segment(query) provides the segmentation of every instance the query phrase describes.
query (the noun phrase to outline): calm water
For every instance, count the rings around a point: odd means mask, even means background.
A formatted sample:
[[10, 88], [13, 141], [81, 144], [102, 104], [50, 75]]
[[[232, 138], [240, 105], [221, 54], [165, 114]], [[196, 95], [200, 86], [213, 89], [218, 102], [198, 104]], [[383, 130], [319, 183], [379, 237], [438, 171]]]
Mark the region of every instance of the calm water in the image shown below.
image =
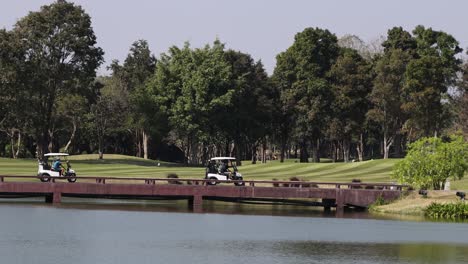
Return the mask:
[[[277, 216], [209, 213], [201, 214], [156, 211], [154, 204], [105, 202], [97, 204], [76, 201], [59, 207], [49, 206], [39, 203], [0, 203], [0, 263], [14, 264], [19, 263], [103, 263], [133, 263], [137, 264], [152, 263], [246, 263], [255, 264], [290, 263], [468, 263], [468, 223], [445, 223], [327, 217], [316, 211], [295, 208], [294, 216]], [[216, 207], [223, 207], [226, 213], [248, 213], [250, 206], [221, 206], [217, 203], [207, 203], [207, 212]], [[289, 207], [256, 206], [256, 212], [282, 215], [292, 211]], [[179, 202], [159, 202], [158, 210], [172, 211], [185, 206]]]

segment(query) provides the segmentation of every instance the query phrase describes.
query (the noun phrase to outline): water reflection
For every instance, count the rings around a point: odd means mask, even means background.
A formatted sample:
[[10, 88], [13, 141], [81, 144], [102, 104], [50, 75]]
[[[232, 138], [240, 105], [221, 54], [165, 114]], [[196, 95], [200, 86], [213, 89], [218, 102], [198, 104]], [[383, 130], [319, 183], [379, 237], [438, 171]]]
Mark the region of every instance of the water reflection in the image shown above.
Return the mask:
[[[188, 212], [186, 201], [127, 201], [72, 199], [59, 206], [44, 205], [43, 200], [0, 203], [2, 222], [0, 226], [0, 254], [3, 263], [66, 263], [70, 264], [87, 263], [113, 264], [118, 263], [206, 263], [210, 264], [231, 263], [267, 264], [278, 263], [386, 263], [408, 264], [419, 263], [464, 263], [468, 256], [467, 224], [396, 221], [386, 221], [371, 219], [337, 219], [328, 214], [326, 219], [320, 210], [298, 207], [263, 205], [259, 206], [206, 202], [206, 211], [218, 213], [194, 214]], [[297, 217], [278, 216], [291, 214]], [[262, 215], [251, 215], [253, 211]], [[266, 215], [279, 215], [274, 218]]]
[[[44, 197], [31, 197], [33, 198], [11, 199], [0, 199], [0, 204], [12, 204], [29, 206], [30, 205], [49, 207], [52, 206], [67, 209], [108, 210], [141, 211], [191, 213], [187, 200], [134, 200], [112, 199], [94, 199], [63, 197], [61, 205], [56, 205], [44, 204]], [[203, 212], [208, 213], [254, 215], [284, 216], [336, 218], [335, 210], [325, 211], [321, 207], [275, 204], [253, 204], [213, 201], [205, 200], [203, 203]], [[454, 219], [433, 219], [427, 218], [421, 215], [405, 215], [376, 213], [372, 213], [350, 209], [345, 211], [345, 213], [339, 218], [361, 219], [397, 220], [406, 221], [418, 221], [468, 223], [468, 219], [464, 220]]]
[[434, 263], [463, 263], [468, 255], [468, 247], [457, 245], [429, 244], [393, 244], [347, 243], [324, 243], [302, 242], [291, 242], [289, 243], [279, 243], [275, 245], [274, 249], [282, 252], [286, 255], [293, 256], [313, 256], [311, 263], [423, 263], [427, 264]]

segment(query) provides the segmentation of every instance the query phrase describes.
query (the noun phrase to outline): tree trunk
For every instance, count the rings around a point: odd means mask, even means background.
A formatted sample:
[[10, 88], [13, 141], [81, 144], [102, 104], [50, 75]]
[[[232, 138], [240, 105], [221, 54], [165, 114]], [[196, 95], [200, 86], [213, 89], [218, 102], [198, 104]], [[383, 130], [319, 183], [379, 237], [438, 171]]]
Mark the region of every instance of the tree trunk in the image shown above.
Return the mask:
[[388, 159], [389, 157], [389, 151], [391, 146], [392, 146], [394, 138], [392, 137], [387, 136], [389, 135], [384, 134], [383, 147], [384, 155], [384, 159]]
[[48, 133], [46, 129], [39, 137], [37, 148], [38, 156], [41, 159], [43, 159], [46, 152], [48, 148]]
[[315, 139], [317, 140], [313, 140], [312, 147], [312, 161], [316, 163], [319, 163], [320, 161], [320, 153], [319, 155], [320, 147], [320, 139]]
[[17, 159], [15, 147], [15, 142], [14, 137], [15, 133], [13, 129], [11, 131], [11, 135], [9, 132], [10, 140], [11, 154], [13, 159]]
[[267, 161], [266, 152], [267, 146], [266, 139], [263, 139], [262, 144], [262, 163], [266, 163]]
[[242, 160], [241, 148], [241, 144], [237, 141], [236, 140], [235, 148], [236, 156], [236, 160], [237, 166], [241, 166], [242, 164], [241, 160]]
[[338, 152], [337, 154], [338, 150], [337, 143], [334, 139], [331, 143], [332, 157], [332, 159], [334, 163], [337, 162], [338, 158]]
[[343, 158], [344, 162], [349, 162], [350, 156], [350, 143], [348, 139], [344, 139], [343, 142]]
[[54, 137], [54, 133], [53, 129], [51, 130], [49, 130], [48, 133], [49, 137], [48, 138], [49, 140], [48, 145], [48, 149], [49, 153], [54, 152], [54, 146], [53, 141]]
[[136, 157], [142, 157], [142, 149], [140, 135], [140, 129], [135, 129], [135, 139], [134, 139], [136, 150]]
[[252, 147], [252, 164], [256, 164], [257, 158], [257, 147], [255, 143]]
[[363, 161], [364, 153], [364, 148], [363, 133], [360, 133], [359, 143], [358, 141], [356, 148], [358, 156], [359, 161], [361, 162]]
[[68, 152], [68, 149], [72, 142], [75, 136], [75, 135], [77, 128], [76, 122], [72, 122], [73, 128], [70, 138], [66, 145], [64, 149], [64, 152]]
[[282, 140], [281, 145], [280, 161], [282, 163], [283, 163], [285, 159], [286, 145], [286, 141], [284, 140]]
[[144, 153], [143, 155], [144, 159], [148, 159], [148, 147], [149, 137], [147, 133], [143, 130], [142, 129], [143, 145], [143, 153]]
[[300, 162], [303, 163], [307, 163], [309, 158], [309, 155], [307, 149], [307, 144], [306, 140], [302, 140], [302, 142], [300, 144]]

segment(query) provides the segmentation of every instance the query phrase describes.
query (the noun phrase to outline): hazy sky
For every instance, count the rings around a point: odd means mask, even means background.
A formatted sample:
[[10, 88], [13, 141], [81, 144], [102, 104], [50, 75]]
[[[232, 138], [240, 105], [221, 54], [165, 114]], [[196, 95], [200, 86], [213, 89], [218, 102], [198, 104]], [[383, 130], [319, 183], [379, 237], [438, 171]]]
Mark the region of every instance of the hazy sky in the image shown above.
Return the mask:
[[[229, 48], [249, 53], [257, 60], [261, 59], [269, 73], [272, 73], [276, 62], [275, 56], [291, 45], [295, 34], [307, 27], [319, 27], [328, 29], [339, 36], [346, 34], [354, 34], [366, 41], [371, 41], [386, 33], [388, 29], [394, 26], [402, 26], [407, 30], [411, 30], [418, 24], [451, 33], [459, 42], [464, 51], [468, 45], [468, 0], [387, 0], [383, 1], [375, 0], [322, 0], [318, 1], [308, 0], [232, 0], [228, 1], [220, 0], [165, 1], [137, 0], [128, 1], [118, 0], [76, 0], [92, 18], [94, 30], [98, 40], [98, 45], [105, 50], [105, 65], [109, 64], [113, 59], [124, 60], [133, 41], [140, 39], [147, 39], [151, 49], [156, 56], [165, 51], [172, 45], [180, 46], [187, 40], [194, 47], [200, 47], [207, 43], [211, 43], [218, 37]], [[30, 11], [37, 11], [41, 5], [52, 3], [52, 0], [2, 0], [0, 4], [0, 27], [10, 29], [15, 22]], [[106, 73], [104, 65], [98, 73]]]

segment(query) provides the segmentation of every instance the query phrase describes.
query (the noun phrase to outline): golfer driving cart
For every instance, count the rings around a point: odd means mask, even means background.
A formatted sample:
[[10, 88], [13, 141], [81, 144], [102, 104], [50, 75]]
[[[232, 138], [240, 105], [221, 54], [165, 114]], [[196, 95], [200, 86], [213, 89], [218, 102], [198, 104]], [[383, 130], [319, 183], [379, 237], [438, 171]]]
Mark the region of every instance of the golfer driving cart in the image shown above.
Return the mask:
[[241, 181], [243, 180], [242, 174], [238, 172], [236, 165], [235, 166], [236, 159], [232, 157], [214, 157], [216, 158], [211, 158], [207, 165], [205, 179], [213, 180], [206, 183], [209, 185], [216, 185], [218, 180], [235, 180], [234, 184], [237, 186], [244, 186], [245, 182]]
[[[49, 182], [51, 177], [55, 177], [66, 178], [70, 183], [76, 182], [76, 173], [71, 167], [70, 162], [65, 158], [70, 154], [62, 153], [49, 153], [44, 155], [44, 160], [39, 160], [38, 171], [38, 176], [42, 182]], [[50, 157], [54, 158], [52, 164], [49, 163], [49, 159]], [[63, 165], [64, 161], [67, 164], [66, 169]]]

